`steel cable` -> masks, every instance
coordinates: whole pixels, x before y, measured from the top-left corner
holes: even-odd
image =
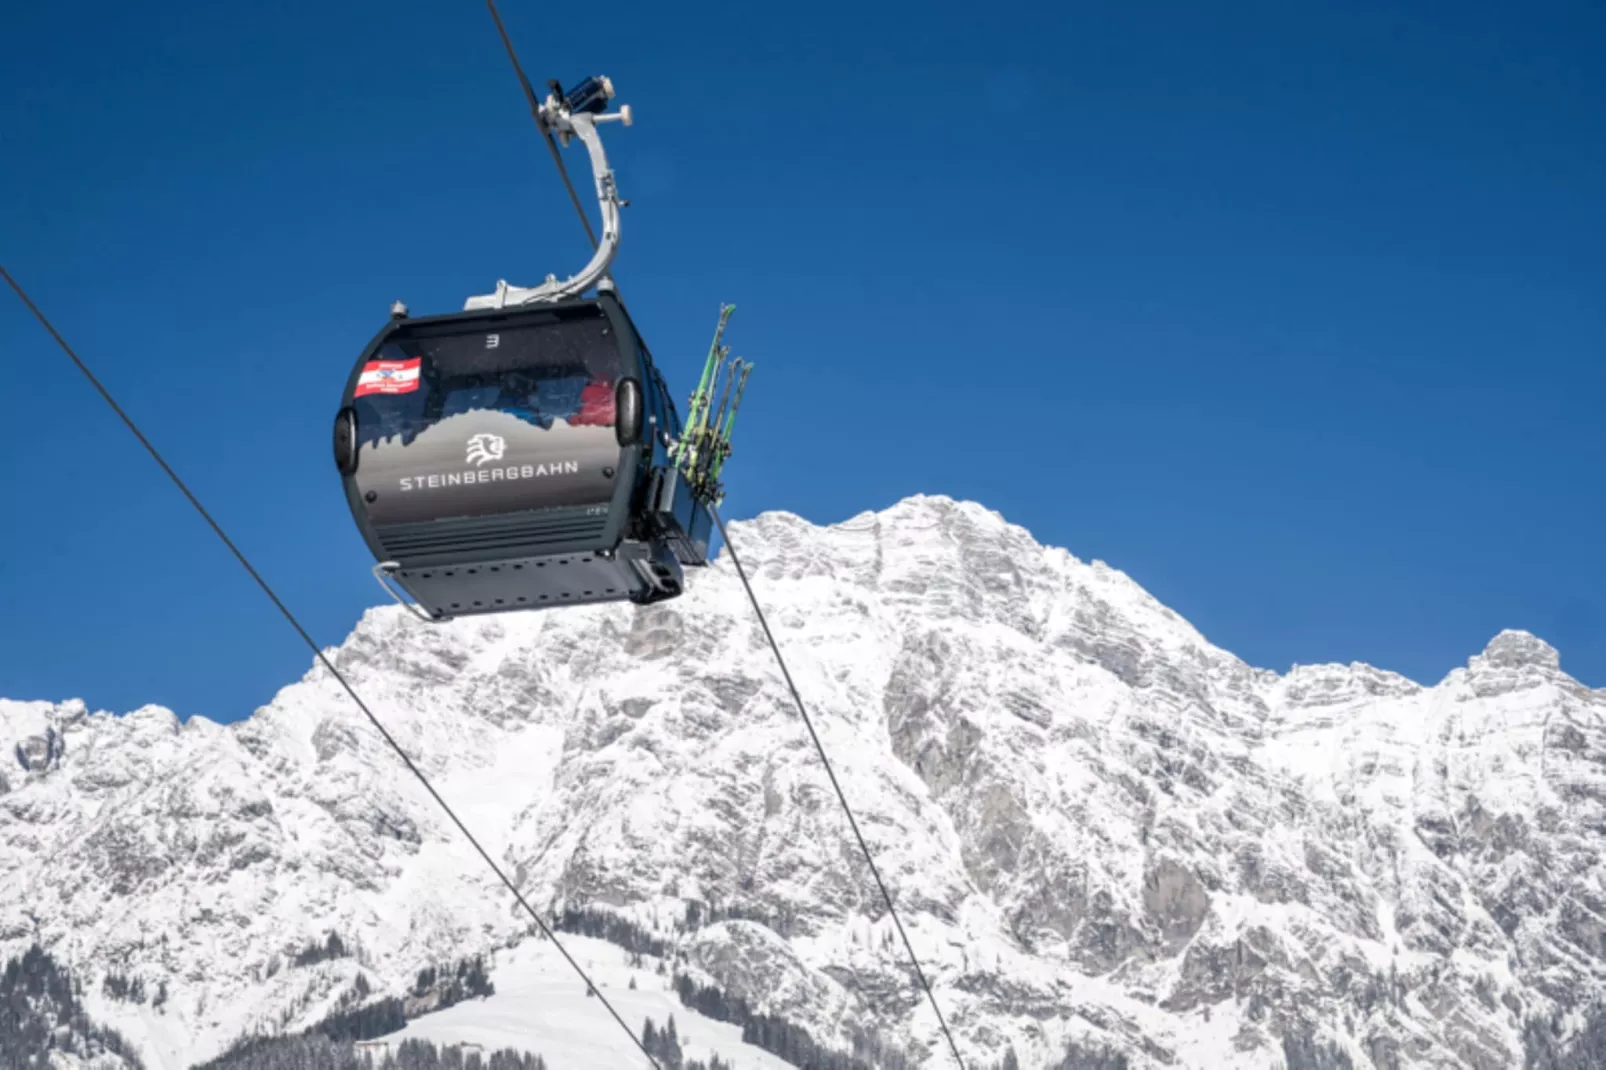
[[[565,166],[555,139],[541,116],[539,103],[532,85],[525,73],[501,18],[494,0],[487,0],[487,4],[538,128],[543,135],[562,180],[593,248],[598,244],[595,234]]]
[[[908,955],[917,977],[934,1012],[958,1067],[964,1070],[964,1061],[899,917],[892,898],[881,876],[847,799],[838,781],[819,736],[789,672],[777,642],[767,623],[765,616],[717,507],[710,503],[709,508],[737,574],[744,588],[795,704],[866,861]]]
[[[298,634],[316,658],[349,695],[353,701],[510,892],[592,992],[656,1070],[663,1068],[562,944],[551,929],[453,811],[403,749],[262,576],[211,515],[185,483],[2,264],[0,275],[147,451]]]

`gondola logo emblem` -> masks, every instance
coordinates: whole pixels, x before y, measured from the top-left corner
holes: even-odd
[[[479,466],[502,459],[505,453],[505,441],[502,437],[488,433],[478,433],[468,439],[466,458],[467,462]]]

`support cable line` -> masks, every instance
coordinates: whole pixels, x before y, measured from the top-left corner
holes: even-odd
[[[310,649],[321,664],[342,687],[385,740],[532,919],[655,1069],[663,1070],[657,1060],[593,982],[511,880],[468,829],[339,670],[333,664],[295,616],[179,476],[8,271],[0,263],[0,275],[171,480]]]
[[[810,736],[859,846],[905,948],[918,979],[932,1008],[959,1070],[964,1070],[964,1061],[899,917],[888,889],[881,876],[847,799],[836,777],[820,738],[801,698],[732,541],[729,537],[722,515],[716,505],[710,504],[710,512],[771,649],[802,720]]]
[[[597,247],[598,240],[567,171],[549,125],[544,117],[536,94],[518,58],[494,0],[487,0],[487,4],[538,128],[542,133],[564,185],[580,219],[593,248]],[[561,99],[563,91],[554,84],[553,90]]]

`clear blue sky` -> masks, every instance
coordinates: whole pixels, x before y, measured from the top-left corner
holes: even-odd
[[[536,82],[609,73],[638,118],[607,133],[628,208],[618,277],[680,396],[690,389],[721,300],[738,304],[730,338],[757,365],[738,437],[728,516],[781,507],[829,523],[921,491],[979,500],[1051,543],[1122,568],[1220,644],[1262,667],[1358,659],[1434,682],[1506,626],[1535,630],[1586,683],[1606,683],[1606,13],[1595,3],[898,4],[541,6],[506,0],[504,14]],[[467,295],[575,269],[588,252],[481,4],[307,3],[224,5],[11,5],[0,41],[0,260],[19,277],[325,644],[338,643],[378,592],[331,467],[329,424],[351,363],[399,297],[419,313],[456,310]],[[310,655],[14,298],[0,291],[0,345],[8,391],[0,444],[6,498],[0,535],[0,695],[127,709],[149,701],[230,721],[305,670]]]

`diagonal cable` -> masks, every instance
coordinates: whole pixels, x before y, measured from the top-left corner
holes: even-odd
[[[6,269],[0,264],[1,276],[148,452],[290,624],[322,665],[338,682],[437,803],[581,978],[656,1070],[662,1070],[657,1061],[581,967],[557,939],[555,934],[452,810],[339,670],[335,667],[299,621],[172,468]]]
[[[524,71],[500,15],[494,0],[487,0],[487,4],[537,125],[543,135],[564,184],[594,249],[598,243],[588,217],[574,187],[550,130],[541,115],[539,103],[532,85]]]
[[[732,542],[717,506],[710,502],[708,507],[737,573],[742,583],[802,720],[812,740],[853,832],[905,948],[917,977],[936,1016],[959,1070],[964,1070],[964,1063],[952,1034],[897,913],[893,900],[880,874],[864,837],[830,763],[820,738],[802,700]]]

